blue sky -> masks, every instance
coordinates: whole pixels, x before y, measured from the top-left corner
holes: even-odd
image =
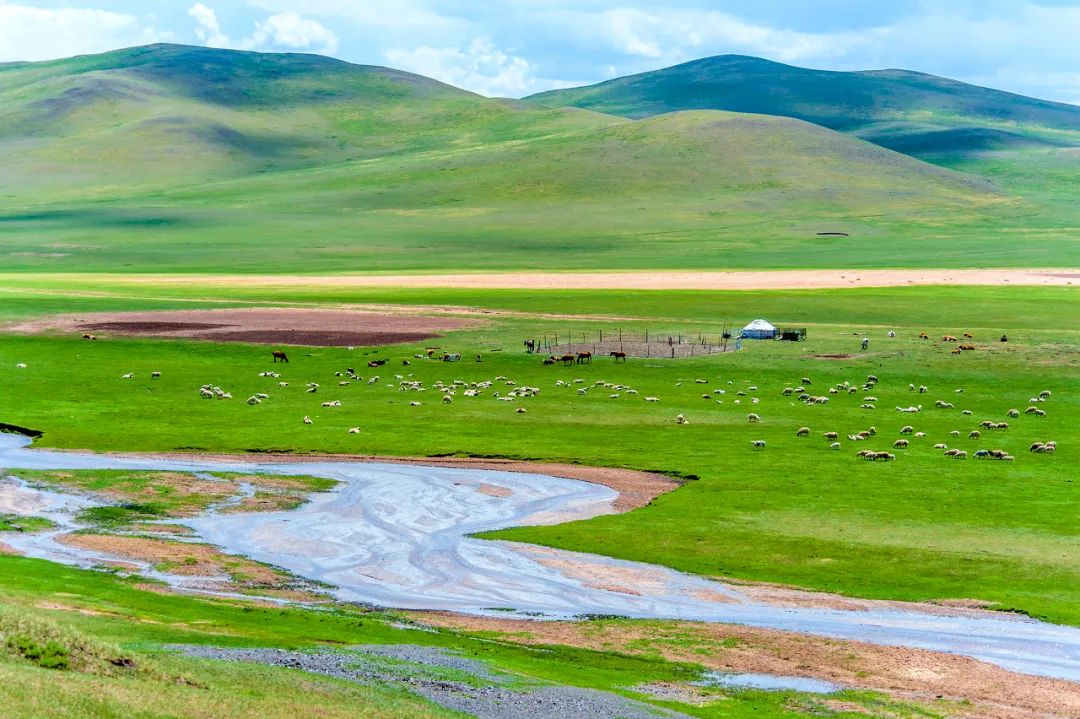
[[[0,0],[0,60],[40,60],[162,41],[256,50],[318,52],[358,63],[388,65],[430,76],[487,95],[520,96],[552,88],[585,84],[716,54],[749,54],[807,67],[844,70],[896,67],[922,71],[1035,96],[1080,104],[1080,1],[1042,0],[663,0],[277,0]]]

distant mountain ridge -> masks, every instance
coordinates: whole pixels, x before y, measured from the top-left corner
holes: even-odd
[[[898,266],[912,256],[912,242],[941,254],[955,240],[967,247],[978,238],[967,229],[991,212],[1013,213],[1018,200],[981,177],[933,165],[803,119],[689,107],[674,101],[657,116],[639,120],[563,104],[486,98],[416,74],[309,55],[255,53],[172,45],[156,45],[49,62],[0,64],[0,260],[9,268],[112,271],[133,265],[162,271],[279,270],[300,267],[312,272],[445,267],[727,267],[740,262],[783,267],[792,257],[834,267],[862,256],[867,237]],[[824,242],[817,233],[840,229],[850,238]],[[688,75],[688,81],[708,69],[707,63]],[[807,115],[825,120],[809,105]]]
[[[623,77],[585,87],[551,91],[531,96],[525,101],[544,107],[574,106],[636,119],[680,110],[711,109],[792,117],[856,135],[893,149],[918,155],[947,151],[971,151],[1023,145],[1071,145],[1080,142],[1076,137],[1059,136],[1055,133],[1080,133],[1080,107],[1021,96],[922,73],[900,70],[845,72],[806,69],[748,56],[726,55],[701,59],[659,70]]]

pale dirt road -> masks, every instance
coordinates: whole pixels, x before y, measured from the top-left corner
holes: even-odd
[[[1066,286],[1080,282],[1080,268],[1011,268],[1007,269],[840,269],[740,271],[573,272],[513,272],[395,275],[384,274],[362,275],[144,275],[132,276],[110,275],[103,277],[112,286],[179,285],[206,285],[240,287],[368,287],[514,289],[745,290],[823,289],[857,287],[886,287],[920,285],[1023,286]]]

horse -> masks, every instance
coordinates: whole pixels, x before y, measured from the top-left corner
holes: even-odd
[[[574,364],[577,360],[576,355],[572,354],[563,354],[558,360],[565,365],[570,365]]]
[[[616,363],[620,361],[625,362],[627,357],[625,352],[619,351],[613,351],[609,353],[609,356],[613,357]]]
[[[97,339],[96,336],[95,336],[91,334],[87,333],[82,335],[82,340],[92,341]]]
[[[556,364],[559,359],[552,355],[547,358],[543,360],[542,364],[547,366]]]
[[[577,364],[584,364],[588,363],[591,364],[592,358],[593,356],[591,352],[578,352],[576,360]]]
[[[525,347],[527,352],[531,354],[535,352],[535,339],[528,339],[523,341]]]
[[[276,363],[279,361],[286,363],[290,362],[285,351],[275,350],[272,352],[273,362]]]

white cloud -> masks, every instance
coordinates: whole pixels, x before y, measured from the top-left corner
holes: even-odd
[[[31,61],[52,59],[80,54],[101,52],[129,46],[155,42],[168,37],[145,25],[136,16],[102,10],[69,8],[50,9],[0,2],[0,61]]]
[[[302,17],[292,11],[271,16],[264,21],[256,23],[256,30],[250,42],[256,47],[268,46],[289,49],[302,49],[311,50],[323,54],[332,54],[337,51],[339,43],[338,37],[319,22]]]
[[[221,30],[215,11],[211,8],[202,3],[197,3],[189,8],[188,15],[196,21],[195,33],[200,42],[211,47],[227,47],[230,43],[229,39]]]
[[[465,49],[450,47],[437,48],[424,46],[408,49],[390,49],[385,52],[386,60],[395,67],[423,75],[488,96],[520,96],[533,90],[537,83],[530,64],[523,58],[505,53],[486,38],[477,38]]]
[[[234,40],[223,32],[214,9],[200,2],[189,7],[188,14],[196,23],[195,34],[199,41],[210,47],[228,48],[244,50],[302,50],[325,54],[332,54],[338,51],[339,40],[336,34],[320,23],[291,11],[272,15],[261,21],[256,21],[252,34],[247,37]]]

